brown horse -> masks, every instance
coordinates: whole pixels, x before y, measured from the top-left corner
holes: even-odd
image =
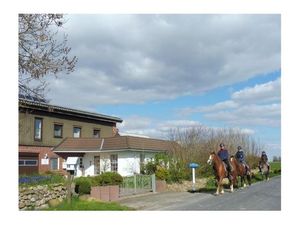
[[[224,178],[229,177],[228,172],[227,174],[226,166],[225,164],[215,152],[211,152],[209,156],[209,158],[207,162],[208,164],[213,165],[216,175],[217,186],[216,195],[223,194],[224,192],[223,186],[222,182]],[[228,180],[230,181],[230,191],[233,192],[233,184],[236,183],[236,173],[233,168],[232,172],[231,174],[233,178]]]
[[[251,173],[250,166],[248,170],[247,171],[245,166],[237,160],[234,156],[231,156],[231,160],[230,158],[232,164],[236,169],[237,176],[239,176],[241,181],[241,187],[246,187],[246,183],[245,182],[247,177],[248,186],[249,185],[251,185]]]

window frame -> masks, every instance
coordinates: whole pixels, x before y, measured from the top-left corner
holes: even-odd
[[[39,117],[34,117],[34,141],[42,141],[43,131],[42,133],[43,127],[43,118]],[[36,135],[37,128],[36,127],[36,121],[38,121],[39,119],[41,123],[40,134],[40,138],[37,138]]]
[[[59,170],[59,158],[58,158],[52,157],[54,158],[50,158],[49,163],[50,165],[50,169],[51,171],[55,171]],[[53,160],[57,160],[57,166],[54,170],[52,167],[51,161]]]
[[[32,166],[38,166],[38,160],[34,159],[19,159],[19,166],[23,167],[27,166],[31,167]],[[30,161],[34,161],[36,163],[34,164],[27,164],[25,163]],[[20,162],[23,162],[21,165]]]
[[[82,127],[80,126],[73,126],[73,138],[81,138],[82,132]],[[74,134],[74,129],[75,129],[78,128],[80,130],[79,137],[75,137]]]
[[[93,138],[99,138],[101,137],[101,129],[95,128],[93,130]],[[95,131],[98,131],[98,136],[96,137],[95,135]]]
[[[111,154],[110,157],[110,166],[111,172],[118,172],[118,154]]]
[[[53,129],[53,133],[54,131],[53,137],[56,138],[63,138],[63,124],[55,123],[54,122]],[[55,126],[60,126],[61,128],[61,136],[56,136],[55,131]]]

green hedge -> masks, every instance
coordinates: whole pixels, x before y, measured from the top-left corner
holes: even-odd
[[[88,176],[89,177],[83,177],[75,178],[74,183],[75,181],[75,191],[79,194],[89,194],[91,190],[91,186],[99,186],[114,185],[118,185],[122,183],[123,181],[123,177],[119,174],[115,172],[106,172],[102,174],[97,176],[92,177]]]

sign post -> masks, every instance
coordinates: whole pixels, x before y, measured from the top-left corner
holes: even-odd
[[[192,170],[192,191],[195,192],[195,168],[198,168],[199,166],[199,164],[195,163],[190,163],[189,166]]]

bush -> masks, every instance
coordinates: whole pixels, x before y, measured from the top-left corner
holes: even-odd
[[[94,178],[88,177],[79,177],[74,180],[75,182],[75,191],[79,194],[90,194],[91,188],[93,182],[92,179]]]
[[[158,166],[155,173],[156,178],[160,180],[167,180],[169,178],[169,174],[168,170],[163,167]]]
[[[122,183],[123,181],[123,177],[119,174],[115,172],[106,172],[104,173],[99,176],[98,176],[97,180],[98,184],[102,185],[100,186],[113,185],[118,185]]]

